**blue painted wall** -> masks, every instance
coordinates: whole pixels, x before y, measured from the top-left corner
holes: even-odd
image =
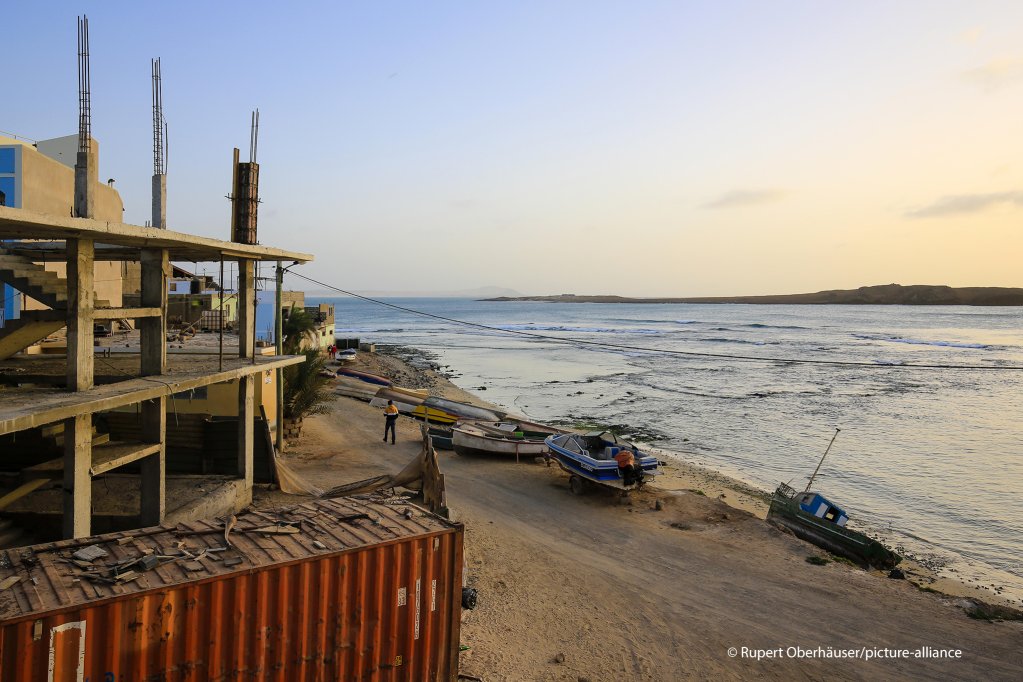
[[[0,146],[0,190],[3,194],[4,205],[11,207],[20,207],[20,181],[19,177],[21,149],[19,145]],[[20,316],[21,300],[21,293],[5,283],[0,290],[2,305],[0,309],[0,327],[9,319],[15,319]]]

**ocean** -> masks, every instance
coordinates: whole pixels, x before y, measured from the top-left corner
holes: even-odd
[[[334,303],[338,337],[415,347],[428,352],[459,386],[538,421],[625,425],[642,441],[770,492],[781,481],[804,487],[837,427],[842,429],[813,486],[848,511],[853,523],[943,574],[991,587],[1020,604],[1023,595],[1023,371],[961,368],[1023,367],[1023,312],[1020,308],[662,304],[584,304],[476,301],[465,299],[384,299],[388,303],[503,330],[471,328],[347,297],[309,301]],[[616,348],[561,343],[514,333],[525,332],[561,339],[616,344]],[[785,363],[772,358],[866,363],[862,366]],[[770,359],[754,360],[659,353],[651,349]],[[943,368],[913,369],[905,364],[939,365]]]

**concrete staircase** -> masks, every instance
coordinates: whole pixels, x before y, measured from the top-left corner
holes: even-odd
[[[64,327],[67,305],[67,288],[66,279],[27,258],[8,252],[0,247],[0,282],[6,283],[27,296],[49,306],[50,310],[38,310],[22,311],[20,319],[8,320],[0,330],[0,360],[5,359],[56,332]],[[95,300],[94,307],[110,307],[109,301]]]

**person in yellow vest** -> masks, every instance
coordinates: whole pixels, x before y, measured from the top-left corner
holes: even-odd
[[[385,422],[385,429],[383,441],[386,442],[388,431],[390,432],[392,444],[395,444],[395,437],[396,423],[399,413],[398,409],[394,404],[392,400],[388,400],[387,405],[384,410]]]

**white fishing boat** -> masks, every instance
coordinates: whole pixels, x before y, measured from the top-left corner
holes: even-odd
[[[559,429],[525,421],[498,421],[494,422],[470,421],[461,421],[452,428],[452,442],[455,452],[460,455],[492,455],[515,456],[517,462],[521,456],[533,457],[547,454],[548,450],[545,439],[549,436],[565,433]]]

